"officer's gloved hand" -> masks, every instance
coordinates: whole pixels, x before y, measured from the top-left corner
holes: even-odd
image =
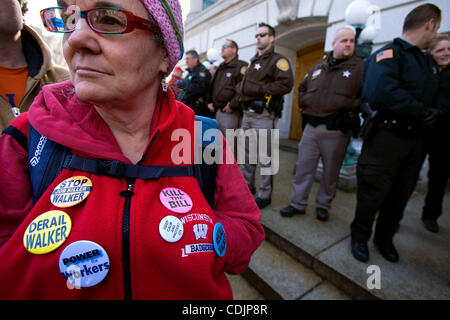
[[[176,86],[181,89],[184,89],[185,87],[185,85],[184,80],[177,80],[176,82]]]
[[[440,110],[436,109],[429,109],[429,112],[427,116],[421,120],[420,124],[422,128],[428,129],[432,129],[436,127],[439,123],[442,117],[442,114]]]

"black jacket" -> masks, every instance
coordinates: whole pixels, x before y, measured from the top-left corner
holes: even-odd
[[[211,79],[211,74],[203,64],[199,63],[191,70],[187,69],[189,73],[184,79],[177,81],[177,85],[181,90],[177,98],[177,99],[193,109],[196,115],[205,116],[211,117],[211,113],[207,107],[207,101],[208,91]]]
[[[399,38],[395,38],[394,41],[388,44],[371,55],[366,64],[363,77],[363,87],[362,92],[363,100],[369,103],[374,110],[379,110],[380,116],[387,118],[394,118],[398,120],[405,120],[409,121],[413,124],[418,123],[430,113],[429,108],[434,106],[439,86],[439,82],[436,65],[430,55],[421,51],[418,47],[411,44]]]

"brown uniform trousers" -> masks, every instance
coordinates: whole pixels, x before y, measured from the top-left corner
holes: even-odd
[[[273,47],[261,55],[258,54],[252,58],[251,63],[247,70],[241,83],[239,91],[241,96],[241,102],[245,109],[242,121],[242,130],[256,129],[256,142],[259,146],[259,138],[264,130],[266,131],[268,157],[272,148],[271,135],[271,130],[275,128],[276,112],[267,107],[262,110],[257,110],[253,107],[254,103],[267,101],[266,97],[270,96],[272,100],[277,97],[281,97],[290,92],[293,86],[293,73],[289,61],[283,56],[275,52]],[[254,188],[255,180],[256,164],[250,163],[249,159],[251,158],[249,145],[245,145],[245,164],[243,170],[244,177],[250,188]],[[270,199],[272,194],[273,184],[272,174],[261,174],[261,181],[257,196],[262,199]],[[261,168],[271,168],[271,162],[261,162],[259,156],[258,160]],[[263,170],[267,172],[271,170]]]

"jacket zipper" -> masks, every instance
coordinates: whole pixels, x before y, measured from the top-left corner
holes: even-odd
[[[120,192],[120,195],[125,197],[125,202],[123,214],[122,235],[122,248],[123,258],[122,256],[123,263],[124,285],[124,294],[125,300],[131,300],[132,297],[131,292],[131,286],[130,263],[130,217],[131,199],[134,194],[133,190],[135,181],[135,179],[127,179],[127,190]]]
[[[125,202],[123,214],[122,225],[122,254],[123,252],[122,261],[123,265],[124,285],[124,300],[132,300],[131,285],[130,262],[130,219],[131,199],[134,194],[133,190],[136,179],[128,178],[126,179],[127,185],[127,190],[121,191],[120,195],[125,197]],[[159,134],[159,130],[157,130],[151,140],[141,160],[138,164],[143,161],[147,155],[154,141]]]

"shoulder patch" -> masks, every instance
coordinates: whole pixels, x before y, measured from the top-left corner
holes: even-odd
[[[311,80],[313,80],[319,76],[321,74],[322,70],[323,69],[318,69],[314,71],[311,78],[313,79]]]
[[[288,61],[284,58],[280,58],[277,62],[276,64],[277,68],[281,70],[282,71],[288,71],[290,69]]]
[[[206,73],[204,72],[199,72],[199,76],[202,77],[206,77]]]
[[[240,70],[240,72],[243,76],[245,74],[247,70],[247,66],[242,66]]]
[[[389,49],[382,51],[377,54],[376,57],[376,61],[377,63],[385,59],[389,59],[393,58],[393,49]]]

